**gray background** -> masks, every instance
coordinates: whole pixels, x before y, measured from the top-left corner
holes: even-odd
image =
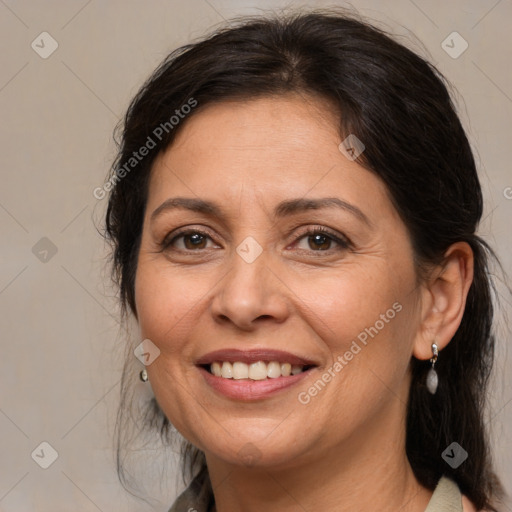
[[[333,2],[288,3],[252,0],[118,1],[83,0],[34,2],[0,0],[0,32],[2,39],[0,75],[1,156],[0,221],[2,232],[0,286],[2,353],[0,360],[0,511],[26,511],[105,511],[166,510],[180,489],[176,482],[173,458],[162,481],[151,477],[146,490],[154,500],[149,504],[134,499],[119,485],[115,472],[112,445],[113,416],[117,405],[124,344],[139,342],[119,331],[117,306],[106,268],[106,249],[95,228],[107,203],[92,196],[94,188],[102,185],[114,153],[112,131],[140,84],[170,50],[200,36],[208,29],[232,16],[285,6],[334,6]],[[507,271],[512,269],[510,223],[512,208],[511,136],[512,82],[510,61],[512,8],[511,0],[438,1],[434,0],[353,0],[356,10],[391,29],[402,41],[434,62],[455,86],[461,114],[476,153],[487,203],[480,234],[495,247]],[[500,321],[497,366],[489,411],[496,465],[510,493],[512,489],[512,363],[507,346],[511,337],[503,316]],[[454,30],[470,45],[458,58],[452,58],[441,45]],[[45,60],[30,46],[34,40],[40,53],[52,48],[44,30],[58,42],[58,49]],[[36,463],[50,462],[50,449],[39,444],[46,441],[58,452],[58,459],[46,470]],[[510,296],[500,287],[505,313],[510,312]],[[447,39],[452,52],[461,50],[462,39]]]

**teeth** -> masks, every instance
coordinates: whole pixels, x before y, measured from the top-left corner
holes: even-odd
[[[242,362],[237,362],[233,363],[233,378],[237,380],[241,379],[245,379],[249,378],[249,369],[248,365]]]
[[[223,376],[222,375],[221,367],[220,363],[216,362],[213,362],[211,366],[211,373],[216,376],[219,377]]]
[[[302,366],[294,365],[291,367],[291,371],[292,375],[295,375],[302,372]]]
[[[272,378],[277,378],[281,376],[281,367],[279,363],[277,362],[269,362],[267,366],[267,377]]]
[[[282,376],[286,377],[292,375],[296,375],[304,371],[304,366],[300,365],[292,365],[289,363],[280,363],[276,361],[272,361],[267,363],[263,361],[259,361],[248,365],[242,362],[219,362],[215,361],[210,366],[210,372],[217,377],[239,380],[241,379],[264,380],[268,378],[278,378]]]
[[[282,363],[281,366],[281,375],[284,376],[289,376],[291,373],[291,364],[287,363]]]
[[[249,373],[248,375],[250,379],[255,380],[263,380],[267,378],[267,366],[264,362],[261,361],[250,364],[249,369]]]
[[[233,367],[231,363],[229,362],[223,362],[221,369],[221,376],[224,378],[233,378]]]

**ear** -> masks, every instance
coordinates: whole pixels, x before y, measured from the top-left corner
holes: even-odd
[[[440,351],[445,348],[455,334],[461,322],[466,304],[467,295],[473,279],[474,258],[472,248],[465,242],[459,242],[450,246],[444,256],[443,263],[433,270],[428,281],[423,284],[422,303],[422,315],[421,324],[414,342],[413,354],[417,359],[426,360],[432,357],[432,343],[436,343]]]

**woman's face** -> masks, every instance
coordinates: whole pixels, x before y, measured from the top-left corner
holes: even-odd
[[[359,435],[368,440],[402,435],[410,379],[408,368],[420,321],[421,292],[417,285],[411,244],[406,228],[389,199],[383,182],[339,150],[338,120],[326,103],[293,95],[211,105],[189,118],[173,145],[156,159],[152,172],[136,278],[136,305],[141,336],[156,345],[161,353],[147,369],[153,391],[164,413],[182,434],[210,457],[237,464],[247,463],[278,467],[298,464],[352,445]],[[297,364],[302,371],[290,377],[288,363]],[[213,371],[225,376],[215,376],[207,370],[214,361]],[[228,378],[231,370],[239,378]]]

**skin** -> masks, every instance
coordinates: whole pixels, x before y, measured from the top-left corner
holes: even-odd
[[[141,337],[150,339],[162,352],[147,369],[153,391],[166,416],[188,440],[205,452],[218,512],[322,510],[375,510],[424,511],[432,494],[415,479],[405,454],[405,418],[412,357],[429,360],[434,339],[441,353],[459,326],[473,273],[472,250],[463,242],[449,248],[443,265],[432,269],[427,280],[418,281],[409,233],[390,201],[384,182],[337,149],[341,141],[333,109],[321,100],[290,95],[208,105],[188,119],[171,147],[159,155],[152,170],[136,278],[136,305]],[[313,359],[318,365],[299,386],[254,403],[225,398],[208,386],[193,362],[212,350],[231,348],[276,348]],[[402,308],[306,406],[296,398],[332,367],[336,357],[345,353],[360,333],[374,324],[397,302]],[[368,222],[347,210],[329,207],[305,210],[283,217],[274,216],[274,207],[284,199],[337,197],[362,211]],[[166,200],[177,197],[198,198],[219,204],[221,216],[182,209],[165,210],[152,219],[153,212]],[[246,263],[235,250],[247,236],[254,238],[264,251],[253,263]],[[347,247],[305,234],[307,229],[322,226],[350,241]],[[207,232],[195,247],[189,237],[174,238],[177,229],[183,227]],[[249,449],[253,456],[251,463],[242,456]],[[163,249],[162,240],[173,241]]]

